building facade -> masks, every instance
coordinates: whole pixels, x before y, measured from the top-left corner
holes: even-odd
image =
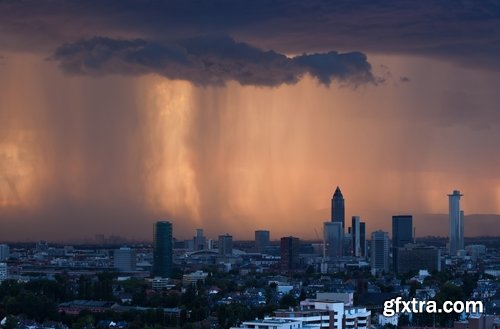
[[[281,255],[280,266],[283,271],[289,271],[298,269],[300,264],[299,253],[300,246],[300,242],[299,238],[290,236],[281,238],[280,243],[280,253]]]
[[[338,222],[342,224],[342,228],[344,231],[345,225],[345,203],[344,198],[341,191],[338,185],[335,191],[331,200],[331,221],[334,222]]]
[[[231,256],[233,253],[233,238],[232,236],[228,234],[223,234],[225,235],[220,235],[218,239],[218,245],[219,255],[222,256]]]
[[[352,245],[352,255],[356,257],[366,257],[366,223],[362,222],[359,216],[353,216],[351,225]]]
[[[361,257],[367,257],[367,253],[366,234],[366,223],[364,222],[360,222],[360,243],[361,253]]]
[[[441,271],[441,263],[440,250],[435,247],[415,244],[408,244],[402,248],[398,248],[398,274],[404,274],[413,271],[423,270],[434,271]]]
[[[205,238],[203,229],[199,228],[197,229],[196,230],[195,235],[193,238],[193,250],[197,251],[206,249],[207,242],[206,241],[206,236]]]
[[[127,272],[131,272],[136,270],[136,254],[135,250],[127,247],[122,247],[122,248],[114,250],[114,257],[113,261],[114,263],[114,267],[120,271]]]
[[[239,327],[231,327],[231,329],[298,329],[302,328],[302,322],[298,320],[292,319],[284,319],[268,318],[263,320],[258,319],[251,321],[246,321],[242,323]]]
[[[160,277],[170,277],[172,270],[172,252],[173,254],[172,245],[172,224],[167,221],[159,221],[154,224],[154,231],[153,236],[154,240],[153,247],[153,275]]]
[[[324,239],[326,255],[330,258],[337,258],[343,256],[343,250],[344,240],[343,227],[341,222],[325,222],[323,227]]]
[[[378,273],[385,272],[389,272],[389,238],[388,233],[380,230],[372,233],[371,236],[371,270],[374,275]]]
[[[454,190],[451,194],[448,195],[449,199],[449,249],[449,254],[453,256],[457,255],[457,252],[464,249],[464,214],[460,207],[460,200],[463,195],[458,190]]]
[[[258,230],[256,231],[255,232],[255,248],[256,252],[260,253],[264,253],[266,252],[266,248],[270,245],[270,231],[266,230]]]
[[[413,219],[411,215],[398,215],[392,217],[392,246],[393,268],[394,272],[399,272],[397,267],[398,265],[398,249],[403,247],[407,244],[413,242]]]

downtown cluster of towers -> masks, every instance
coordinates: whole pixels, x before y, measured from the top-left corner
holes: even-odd
[[[380,230],[374,231],[371,235],[370,259],[373,272],[389,270],[389,255],[392,250],[392,260],[391,269],[399,273],[403,267],[407,270],[408,266],[402,266],[405,262],[404,258],[409,258],[410,263],[412,257],[423,258],[427,262],[434,263],[439,268],[439,250],[415,245],[415,233],[412,215],[397,215],[392,217],[392,248],[389,247],[389,233]],[[337,187],[332,198],[331,222],[324,222],[324,257],[333,258],[344,256],[367,257],[366,230],[365,223],[357,216],[352,216],[352,225],[345,233],[345,202],[339,187]],[[457,189],[448,195],[449,201],[449,231],[448,252],[450,256],[455,256],[464,250],[464,214],[460,206],[460,200],[463,195]],[[404,249],[411,244],[414,246],[409,249]],[[405,252],[405,257],[399,254]]]
[[[352,224],[345,233],[345,200],[339,187],[337,187],[331,200],[331,221],[324,223],[323,230],[324,235],[323,244],[323,257],[332,259],[346,256],[367,257],[366,224],[362,222],[359,216],[352,216]],[[166,277],[170,276],[172,268],[173,240],[172,223],[165,221],[159,221],[154,224],[153,243],[153,272],[155,276]],[[455,255],[464,248],[464,213],[460,207],[460,199],[463,195],[456,189],[449,196],[449,237],[448,250],[450,255]],[[392,217],[392,267],[395,271],[398,266],[398,256],[399,250],[407,245],[415,242],[415,232],[413,226],[413,217],[409,215],[397,215]],[[388,270],[389,260],[389,238],[387,232],[379,230],[371,233],[371,250],[370,254],[372,270]],[[293,269],[297,260],[299,245],[299,239],[294,237],[283,237],[280,242],[282,269]],[[255,234],[256,252],[265,253],[265,248],[270,242],[270,232],[266,230],[257,230]],[[218,247],[220,256],[227,256],[232,254],[232,236],[227,234],[219,236]],[[193,241],[193,249],[198,250],[206,243],[203,230],[198,229]]]

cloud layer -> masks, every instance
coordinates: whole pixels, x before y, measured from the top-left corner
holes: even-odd
[[[181,40],[174,43],[151,42],[141,39],[128,40],[96,37],[65,44],[57,49],[51,57],[66,73],[80,75],[103,75],[107,74],[136,75],[155,73],[170,79],[190,81],[197,85],[223,85],[228,81],[236,81],[243,85],[277,86],[283,84],[295,84],[306,74],[313,76],[321,83],[328,86],[334,80],[354,86],[364,83],[376,83],[366,56],[359,52],[339,53],[332,51],[327,53],[305,54],[291,58],[273,51],[265,51],[247,44],[238,42],[227,36],[204,36]]]
[[[188,38],[202,34],[223,34],[260,47],[280,52],[297,54],[306,51],[323,51],[331,49],[342,51],[358,50],[367,53],[399,54],[414,55],[445,59],[462,65],[500,69],[500,2],[491,0],[457,2],[453,0],[430,2],[407,0],[396,1],[382,0],[352,2],[347,0],[328,2],[318,0],[302,1],[296,0],[256,1],[239,1],[217,0],[202,4],[187,0],[158,1],[154,0],[140,1],[135,0],[105,1],[92,0],[81,2],[63,0],[47,1],[0,1],[0,32],[0,49],[20,49],[32,51],[50,51],[61,44],[99,35],[131,39],[138,38],[149,40],[171,40],[175,38]]]

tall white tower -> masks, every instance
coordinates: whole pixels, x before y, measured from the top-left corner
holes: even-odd
[[[450,255],[456,255],[458,250],[464,249],[464,214],[460,207],[460,200],[463,195],[458,190],[454,190],[453,193],[448,195],[449,199],[449,239],[449,251]]]

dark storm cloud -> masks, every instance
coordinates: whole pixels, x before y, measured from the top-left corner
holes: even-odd
[[[136,0],[110,1],[75,1],[59,0],[47,2],[27,0],[22,2],[6,1],[0,3],[0,47],[49,51],[63,43],[100,35],[111,37],[138,38],[149,40],[170,40],[174,38],[185,38],[203,34],[225,34],[245,42],[282,53],[301,53],[305,51],[322,51],[333,49],[344,51],[358,50],[364,52],[420,55],[447,59],[463,65],[500,69],[500,3],[496,1],[461,1],[447,0],[436,2],[407,0],[393,1],[384,0],[364,1],[277,0],[273,1],[241,1],[217,0],[208,2]]]
[[[299,81],[302,76],[307,73],[317,78],[321,84],[329,85],[334,80],[353,85],[371,82],[375,83],[375,79],[371,72],[371,67],[364,54],[357,52],[339,54],[333,51],[326,53],[303,55],[291,58],[273,51],[265,51],[244,43],[237,42],[229,37],[221,36],[206,36],[186,39],[170,44],[145,41],[141,39],[128,40],[99,37],[66,44],[58,48],[51,58],[59,62],[60,67],[67,73],[79,75],[95,75],[114,74],[137,75],[155,73],[171,79],[187,80],[199,85],[224,85],[226,81],[233,80],[245,85],[277,86],[281,84],[293,84]]]

